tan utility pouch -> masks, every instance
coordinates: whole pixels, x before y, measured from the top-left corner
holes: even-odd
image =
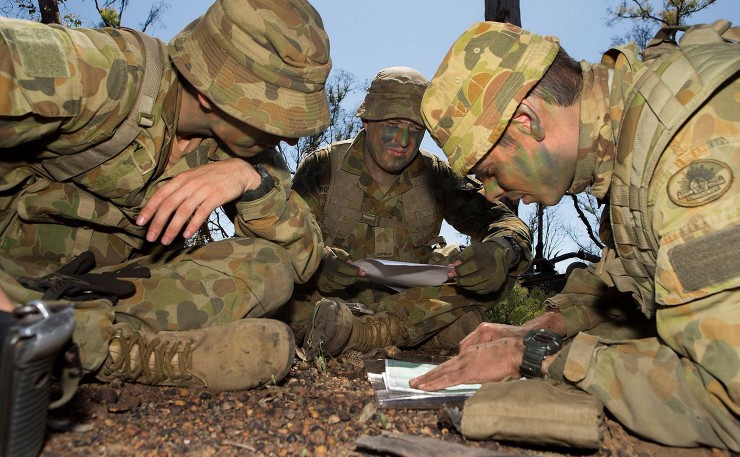
[[[568,385],[540,379],[515,380],[484,384],[479,391],[465,402],[461,423],[462,434],[469,439],[511,441],[593,449],[598,448],[601,440],[603,417],[603,406],[599,400],[589,394]]]

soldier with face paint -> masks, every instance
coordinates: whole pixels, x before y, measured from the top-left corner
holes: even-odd
[[[103,381],[118,379],[156,385],[201,386],[213,390],[248,389],[286,376],[294,359],[295,340],[287,324],[266,318],[290,297],[295,282],[307,281],[319,264],[322,251],[321,234],[304,201],[290,189],[290,170],[273,146],[322,131],[330,124],[324,83],[331,67],[329,44],[320,16],[306,0],[220,0],[167,43],[125,29],[65,29],[21,20],[0,19],[0,161],[0,278],[3,289],[18,303],[42,297],[51,302],[75,303],[76,328],[73,339],[80,348],[82,369]],[[215,208],[227,203],[234,206],[236,237],[191,248],[183,246]],[[137,274],[123,283],[116,277]]]
[[[577,193],[587,189],[607,206],[600,234],[606,246],[600,262],[572,274],[562,293],[548,300],[549,311],[519,327],[484,324],[462,342],[460,355],[411,382],[411,386],[430,391],[461,383],[497,381],[514,376],[547,376],[569,383],[597,397],[619,421],[638,435],[675,447],[709,446],[740,451],[740,184],[734,179],[740,171],[740,30],[725,21],[689,28],[676,44],[671,29],[662,30],[639,59],[635,43],[607,51],[600,64],[578,63],[568,56],[554,37],[536,35],[509,24],[487,22],[474,24],[454,43],[425,94],[422,110],[425,123],[458,174],[474,174],[482,181],[489,200],[503,196],[554,205],[567,192]]]
[[[502,204],[485,200],[477,181],[455,175],[447,165],[432,154],[419,149],[425,132],[420,113],[420,102],[429,81],[417,71],[406,67],[392,67],[381,70],[374,79],[356,115],[362,119],[363,129],[354,139],[336,143],[308,155],[301,163],[294,179],[293,187],[308,203],[320,226],[327,246],[322,265],[312,281],[297,289],[291,301],[280,310],[279,317],[296,326],[308,323],[304,344],[308,356],[336,355],[345,350],[367,351],[389,345],[404,347],[427,343],[433,347],[456,347],[459,341],[485,319],[484,310],[506,295],[518,274],[527,268],[530,258],[530,234],[524,223]],[[364,257],[420,263],[453,264],[450,275],[456,281],[440,286],[416,287],[397,293],[362,278],[362,272],[350,262]],[[456,245],[439,245],[442,220],[471,237],[473,245],[461,251]],[[359,303],[376,313],[370,316],[355,316],[345,302]]]

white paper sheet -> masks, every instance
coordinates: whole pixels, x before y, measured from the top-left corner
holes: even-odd
[[[429,392],[411,388],[409,385],[409,380],[426,373],[437,366],[433,364],[428,364],[386,359],[386,366],[383,375],[386,389],[390,391],[401,392],[406,392],[422,394],[427,394],[431,396],[458,395],[463,394],[471,394],[475,392],[480,388],[481,384],[463,384],[447,388],[439,391]]]
[[[416,287],[440,285],[447,281],[450,268],[446,266],[432,265],[403,262],[370,258],[358,260],[353,262],[354,265],[363,269],[366,273],[365,278],[375,283],[384,285],[399,290],[412,287]]]

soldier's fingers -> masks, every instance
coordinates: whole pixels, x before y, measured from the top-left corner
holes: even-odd
[[[154,193],[145,204],[143,208],[141,209],[137,218],[137,225],[142,226],[146,225],[157,212],[162,203],[178,188],[172,184],[172,180],[155,191]]]
[[[177,209],[169,222],[166,230],[162,236],[161,243],[168,246],[177,236],[181,232],[183,227],[186,223],[193,216],[197,209],[202,203],[202,198],[198,198],[197,194],[181,200],[178,199],[179,203]]]
[[[453,358],[421,376],[413,378],[409,381],[409,385],[413,388],[429,391],[438,390],[457,384],[456,378],[459,371],[459,362],[458,358]]]
[[[196,211],[185,229],[183,233],[183,237],[187,239],[194,235],[208,218],[215,208],[210,205],[202,204],[197,207]]]
[[[502,337],[501,324],[488,323],[486,322],[481,324],[472,332],[464,338],[459,344],[459,352],[462,353],[471,347],[490,342]]]

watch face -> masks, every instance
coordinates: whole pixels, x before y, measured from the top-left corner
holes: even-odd
[[[543,329],[535,330],[528,333],[524,340],[525,345],[529,345],[547,348],[547,355],[557,352],[562,345],[562,338],[554,332]]]

